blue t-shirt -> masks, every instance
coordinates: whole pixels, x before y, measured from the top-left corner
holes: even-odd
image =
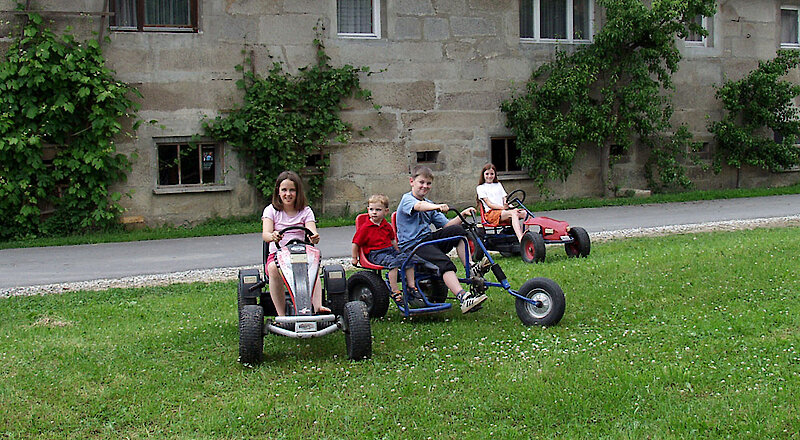
[[[443,227],[448,221],[447,217],[439,211],[434,210],[430,211],[415,211],[413,208],[416,203],[423,200],[427,202],[434,203],[427,199],[420,200],[413,196],[412,191],[403,195],[398,206],[396,219],[397,227],[398,244],[401,250],[405,251],[409,250],[419,243],[425,240],[431,233],[430,225],[432,224],[437,228]]]

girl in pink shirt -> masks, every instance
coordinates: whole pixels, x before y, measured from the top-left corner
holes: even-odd
[[[293,238],[305,239],[305,232],[298,230],[288,231],[284,236],[278,231],[291,226],[302,226],[310,230],[314,234],[309,238],[313,244],[317,244],[319,240],[314,213],[307,204],[302,181],[297,173],[290,171],[284,171],[278,176],[272,198],[272,203],[265,208],[262,217],[262,237],[264,241],[270,243],[270,252],[267,261],[267,268],[270,294],[278,316],[285,316],[285,292],[282,278],[275,262],[276,242],[283,246]],[[321,304],[322,298],[321,284],[316,280],[312,296],[312,304],[316,313],[325,314],[332,312]]]

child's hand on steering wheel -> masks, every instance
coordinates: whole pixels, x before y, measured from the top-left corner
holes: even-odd
[[[282,236],[282,234],[278,231],[273,231],[271,237],[271,238],[273,242],[277,242],[281,240]]]
[[[319,242],[320,238],[319,234],[317,233],[314,234],[310,236],[309,237],[310,242],[315,245]]]
[[[461,215],[465,217],[475,212],[475,208],[473,207],[468,207],[461,212]]]

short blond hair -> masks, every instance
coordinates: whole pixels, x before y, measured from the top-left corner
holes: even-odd
[[[385,208],[389,208],[389,200],[387,196],[383,194],[374,194],[370,196],[368,200],[368,204],[377,203],[381,203],[384,207]]]

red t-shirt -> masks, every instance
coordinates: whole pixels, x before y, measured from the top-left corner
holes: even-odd
[[[352,241],[362,249],[365,255],[373,250],[386,248],[392,246],[392,241],[396,239],[396,235],[391,225],[384,219],[383,219],[380,225],[376,225],[371,221],[367,221],[361,228],[357,229]]]

